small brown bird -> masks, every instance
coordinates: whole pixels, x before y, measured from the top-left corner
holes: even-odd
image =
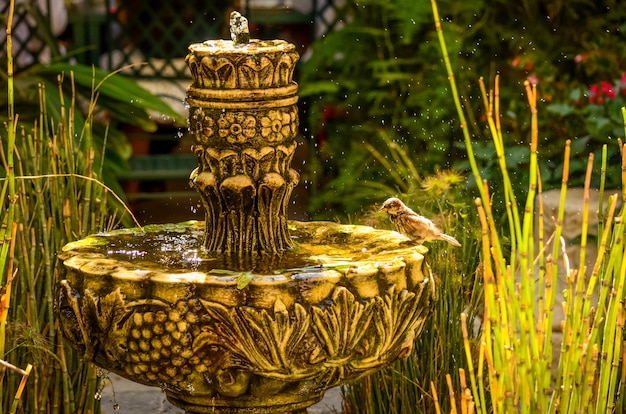
[[[443,240],[454,246],[460,247],[462,245],[453,237],[443,233],[431,220],[416,213],[397,198],[389,198],[383,204],[379,211],[387,213],[398,232],[408,237],[417,243],[422,244],[426,241],[439,240]]]

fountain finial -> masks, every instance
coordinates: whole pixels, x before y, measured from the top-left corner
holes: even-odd
[[[248,24],[248,20],[237,11],[233,11],[230,15],[230,30],[232,41],[236,44],[244,44],[249,43],[250,39],[250,34]]]

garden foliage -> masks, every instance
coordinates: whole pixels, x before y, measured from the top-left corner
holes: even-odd
[[[314,43],[312,56],[301,66],[300,95],[308,101],[308,123],[316,156],[310,166],[308,177],[315,193],[309,210],[316,217],[333,217],[361,212],[363,208],[385,198],[378,188],[367,186],[370,181],[392,184],[388,168],[377,162],[364,144],[370,144],[380,151],[385,147],[383,135],[406,149],[421,175],[449,168],[467,172],[469,168],[455,110],[449,101],[450,91],[431,19],[429,2],[406,0],[362,0],[343,9],[343,25]],[[619,79],[626,64],[626,11],[617,1],[559,0],[552,1],[526,0],[512,3],[504,0],[463,2],[442,0],[439,7],[451,39],[448,49],[462,104],[468,113],[467,128],[476,147],[476,157],[483,176],[495,184],[497,171],[480,91],[476,81],[480,76],[491,84],[497,74],[510,87],[500,91],[502,124],[507,146],[507,157],[514,172],[515,192],[524,193],[529,160],[526,150],[529,144],[530,124],[519,91],[526,80],[539,85],[539,102],[550,105],[548,110],[539,112],[539,120],[543,126],[540,138],[546,160],[541,166],[545,189],[558,187],[563,165],[562,148],[566,139],[571,139],[574,158],[586,158],[586,153],[598,150],[606,139],[616,139],[613,131],[619,118],[606,98],[602,106],[610,111],[597,119],[593,110],[575,106],[576,96],[585,104],[592,85]],[[586,164],[573,161],[571,182],[581,186]],[[619,157],[612,145],[608,158]],[[610,120],[611,134],[607,137],[606,120]]]

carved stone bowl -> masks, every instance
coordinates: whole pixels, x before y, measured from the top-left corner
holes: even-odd
[[[191,413],[274,413],[306,412],[306,407],[320,400],[326,389],[375,371],[398,358],[409,355],[413,341],[430,314],[434,297],[434,285],[427,266],[423,265],[426,247],[413,245],[398,233],[365,227],[323,222],[289,222],[289,228],[296,247],[282,256],[212,257],[194,246],[201,246],[204,223],[189,222],[176,225],[155,225],[140,229],[120,230],[91,236],[67,245],[60,254],[61,277],[57,287],[57,309],[64,335],[87,359],[104,368],[137,382],[162,388],[172,403]]]

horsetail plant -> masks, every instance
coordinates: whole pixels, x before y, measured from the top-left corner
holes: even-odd
[[[33,367],[29,362],[24,370],[6,361],[6,329],[11,300],[12,284],[17,271],[15,267],[15,252],[17,228],[17,224],[14,220],[17,197],[15,185],[15,167],[13,158],[17,121],[14,109],[13,100],[14,93],[13,86],[12,32],[12,24],[14,12],[14,2],[10,1],[7,19],[6,39],[7,56],[8,113],[7,136],[7,157],[1,157],[6,173],[6,180],[0,191],[3,211],[7,203],[6,212],[0,221],[0,285],[4,287],[0,293],[0,362],[3,366],[2,375],[6,368],[21,375],[19,385],[15,392],[8,413],[15,413],[27,380]],[[0,386],[0,404],[4,401],[4,389]]]
[[[0,413],[54,414],[99,413],[99,403],[95,398],[99,380],[95,366],[85,361],[65,344],[58,330],[54,309],[54,284],[56,277],[56,253],[67,243],[89,234],[107,229],[117,224],[116,212],[112,205],[123,205],[122,201],[101,180],[104,154],[96,158],[92,143],[92,125],[96,98],[99,85],[95,85],[87,116],[79,125],[85,125],[76,131],[78,111],[74,95],[66,102],[61,86],[66,80],[59,74],[57,91],[39,87],[40,116],[32,125],[18,123],[18,115],[14,113],[14,103],[11,31],[14,4],[11,0],[7,22],[8,92],[8,121],[0,135],[0,157],[5,173],[0,179],[0,285],[0,365]],[[46,99],[59,93],[60,117],[56,122],[47,112]],[[73,73],[69,77],[73,87]]]
[[[472,144],[458,96],[435,1],[431,0],[435,24],[462,128],[472,171],[479,186],[480,197],[475,200],[482,231],[482,273],[485,291],[483,325],[477,352],[471,345],[465,314],[461,315],[470,383],[460,399],[462,413],[592,413],[623,412],[626,407],[625,398],[623,360],[624,298],[626,294],[626,253],[624,242],[626,211],[626,152],[620,139],[622,182],[621,207],[617,207],[619,194],[608,196],[608,206],[604,205],[607,168],[607,146],[602,147],[598,215],[598,254],[589,272],[587,268],[591,181],[595,161],[592,153],[589,157],[584,182],[579,266],[576,270],[571,266],[562,234],[568,190],[570,155],[570,141],[565,142],[562,181],[554,234],[546,234],[539,161],[536,87],[526,82],[525,87],[531,114],[529,185],[523,212],[519,212],[506,163],[500,119],[498,76],[493,90],[488,93],[482,81],[481,85],[490,133],[495,147],[503,183],[508,228],[501,228],[493,218],[492,198],[487,185],[481,178],[472,150]],[[558,272],[566,275],[562,303],[556,303]],[[564,309],[564,321],[555,321],[555,305]],[[510,240],[510,252],[505,252],[502,246],[505,239]],[[553,357],[558,357],[558,366],[552,366]],[[556,330],[563,334],[559,344]],[[622,114],[626,121],[626,109],[622,107]]]

